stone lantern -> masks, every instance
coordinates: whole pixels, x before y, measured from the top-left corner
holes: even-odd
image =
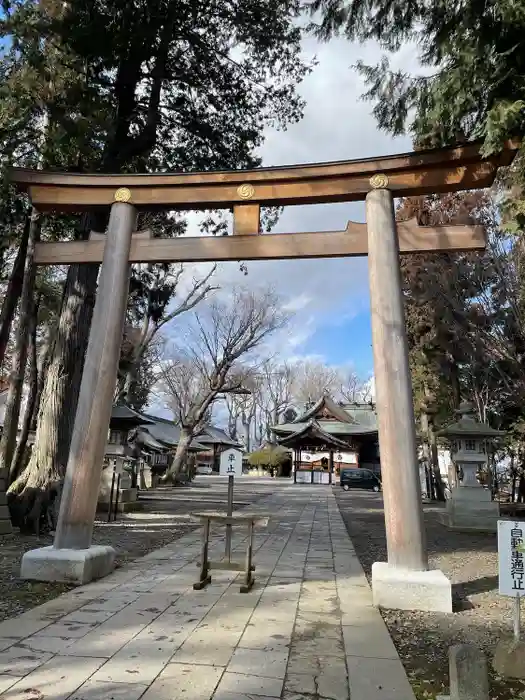
[[[118,508],[120,512],[140,509],[142,505],[138,500],[138,490],[132,482],[131,475],[124,468],[133,461],[135,456],[135,450],[129,442],[130,431],[140,426],[154,423],[125,405],[120,404],[113,407],[110,422],[99,491],[98,508],[101,512],[110,508],[110,500],[116,477],[120,477],[118,481]]]
[[[451,490],[451,497],[447,502],[443,522],[452,529],[472,531],[496,532],[499,514],[499,503],[492,501],[490,489],[484,488],[478,480],[477,475],[480,470],[487,465],[487,453],[486,446],[488,442],[505,434],[475,419],[472,405],[463,401],[458,410],[459,420],[441,431],[437,434],[448,439],[451,449],[451,458],[459,475],[458,483]]]

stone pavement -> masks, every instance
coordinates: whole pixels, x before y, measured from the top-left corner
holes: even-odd
[[[276,485],[275,493],[250,506],[249,511],[271,514],[270,526],[255,533],[256,584],[250,593],[241,595],[236,573],[212,572],[212,583],[203,591],[193,591],[201,539],[198,531],[185,536],[101,580],[75,590],[12,619],[0,623],[0,700],[177,700],[324,700],[415,700],[408,680],[379,612],[372,606],[371,592],[341,518],[331,488],[323,487]],[[222,556],[225,537],[215,534],[211,546],[211,559]],[[234,533],[233,545],[240,557],[244,553],[242,532]]]

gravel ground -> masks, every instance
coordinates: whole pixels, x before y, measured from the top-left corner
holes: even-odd
[[[432,698],[448,689],[448,647],[458,643],[469,643],[481,648],[491,661],[495,645],[502,636],[512,636],[512,626],[510,601],[497,594],[497,541],[495,535],[481,535],[452,532],[439,523],[436,516],[440,506],[431,504],[423,506],[431,568],[441,569],[453,582],[454,615],[398,611],[381,611],[419,699]],[[343,492],[339,487],[334,489],[340,510],[366,575],[370,578],[372,562],[386,560],[386,544],[382,501],[381,496],[367,492]],[[491,698],[498,700],[512,700],[525,697],[525,683],[520,681],[506,681],[498,677],[491,670]]]
[[[160,548],[199,526],[189,518],[190,511],[224,509],[226,504],[226,481],[212,477],[197,477],[195,484],[189,487],[169,488],[146,492],[141,497],[145,508],[140,512],[119,515],[117,522],[107,523],[107,515],[100,514],[95,523],[93,543],[111,545],[117,550],[117,566],[124,566],[130,561],[142,556],[155,549]],[[32,582],[19,579],[21,556],[28,550],[52,544],[52,537],[23,536],[15,534],[0,536],[0,620],[15,616],[61,594],[72,587],[67,584]],[[271,486],[263,482],[254,484],[248,481],[239,485],[235,492],[235,508],[241,508],[269,493]]]

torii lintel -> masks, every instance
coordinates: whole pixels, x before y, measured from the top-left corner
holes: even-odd
[[[191,173],[129,174],[85,174],[13,169],[12,179],[20,189],[27,191],[34,207],[39,211],[70,212],[90,211],[109,207],[116,201],[128,202],[138,209],[202,210],[212,208],[232,208],[234,215],[234,236],[217,238],[143,239],[133,238],[130,261],[192,261],[356,256],[367,254],[366,228],[350,222],[346,231],[260,235],[260,207],[354,201],[364,200],[369,192],[377,188],[387,188],[395,198],[490,187],[500,166],[510,165],[520,144],[509,141],[499,153],[484,157],[479,143],[369,159],[242,170]],[[411,225],[398,226],[401,252],[483,249],[485,242],[480,228],[471,226],[419,227]],[[80,242],[41,243],[37,246],[36,261],[41,264],[101,262],[105,242],[92,240]]]

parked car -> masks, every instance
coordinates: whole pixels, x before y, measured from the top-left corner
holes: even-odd
[[[213,471],[212,467],[209,465],[198,465],[196,468],[196,472],[197,474],[206,475],[210,475],[214,472]]]
[[[381,489],[381,481],[371,470],[359,468],[349,468],[341,470],[340,481],[341,487],[346,491],[353,489],[362,489],[371,490],[378,493]]]

